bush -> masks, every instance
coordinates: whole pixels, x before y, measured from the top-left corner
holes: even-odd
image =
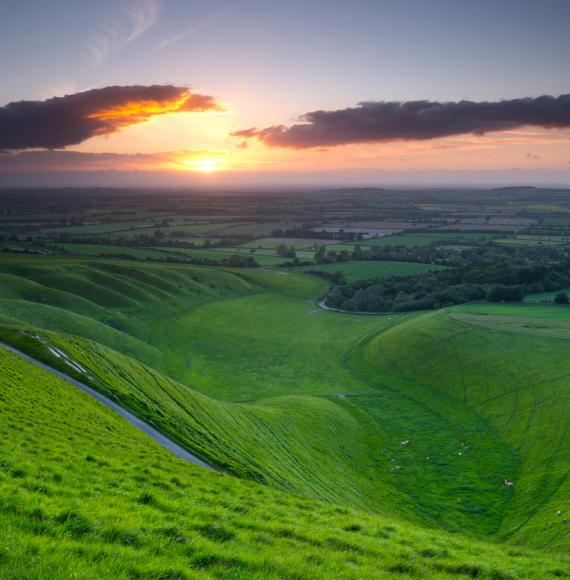
[[[569,303],[569,299],[567,293],[563,292],[559,292],[555,297],[554,299],[554,303],[557,304],[567,304]]]

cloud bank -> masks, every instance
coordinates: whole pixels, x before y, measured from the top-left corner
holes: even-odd
[[[22,101],[12,102],[0,108],[0,150],[17,150],[33,148],[55,149],[77,144],[97,135],[108,135],[128,126],[146,121],[155,116],[169,113],[211,111],[223,110],[221,106],[212,96],[190,92],[186,87],[167,85],[135,86],[111,86],[48,99],[43,101]]]
[[[327,147],[359,143],[379,143],[403,140],[426,140],[456,135],[471,134],[481,135],[489,132],[510,130],[525,126],[536,126],[546,128],[570,128],[570,94],[555,97],[546,95],[535,98],[524,98],[491,102],[458,101],[453,102],[418,101],[396,102],[361,102],[356,107],[334,110],[318,110],[304,114],[297,123],[290,126],[276,125],[261,129],[253,128],[232,132],[233,136],[245,139],[254,138],[269,146],[299,149],[318,147]]]
[[[204,158],[219,157],[219,152],[204,150],[183,150],[149,153],[93,153],[64,150],[53,150],[49,151],[10,151],[0,152],[0,174],[11,173],[27,174],[40,172],[51,173],[65,172],[70,173],[97,172],[123,172],[160,171],[177,169],[188,170],[190,162]]]

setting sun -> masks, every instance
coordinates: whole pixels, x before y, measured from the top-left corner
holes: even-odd
[[[189,160],[185,162],[186,166],[193,171],[204,173],[211,173],[223,170],[226,163],[224,159],[220,158],[204,158],[202,159]]]

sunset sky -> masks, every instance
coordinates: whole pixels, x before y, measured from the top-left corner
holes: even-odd
[[[566,0],[501,0],[470,2],[461,0],[307,0],[271,1],[113,0],[90,2],[71,0],[1,0],[0,7],[0,185],[144,185],[195,186],[455,184],[570,184],[570,2]]]

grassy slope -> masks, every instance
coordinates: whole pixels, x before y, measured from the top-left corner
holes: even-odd
[[[312,496],[394,512],[398,510],[398,492],[390,486],[374,486],[375,470],[359,419],[333,401],[308,397],[280,396],[256,405],[236,406],[214,401],[166,377],[155,369],[167,368],[176,376],[174,363],[183,355],[194,357],[192,346],[183,340],[172,341],[176,329],[191,328],[201,334],[194,320],[177,320],[178,309],[202,312],[191,305],[214,300],[211,304],[227,304],[230,308],[239,299],[215,301],[220,298],[246,293],[264,300],[277,286],[283,293],[283,301],[301,300],[322,290],[322,281],[315,278],[286,273],[253,272],[239,275],[219,270],[110,263],[52,260],[47,263],[35,260],[23,265],[14,262],[4,264],[4,298],[0,305],[0,314],[6,322],[20,327],[29,324],[50,330],[59,329],[79,337],[41,331],[50,344],[63,349],[87,369],[96,380],[93,386],[117,397],[126,405],[207,458],[238,474]],[[62,364],[41,345],[18,333],[4,331],[3,338],[55,366]],[[291,388],[277,388],[274,379],[266,388],[266,394],[281,395],[300,393]],[[227,398],[250,398],[245,390],[241,395]],[[108,320],[127,332],[109,326]],[[271,346],[276,349],[283,345],[282,341]],[[136,359],[124,357],[117,350]],[[332,364],[331,373],[339,366]]]
[[[42,333],[91,370],[101,390],[111,390],[127,404],[188,445],[242,475],[314,497],[330,499],[478,535],[497,534],[504,525],[503,517],[517,506],[519,483],[513,497],[502,485],[503,478],[518,471],[521,460],[516,444],[495,428],[486,408],[466,407],[451,389],[442,389],[436,381],[427,389],[415,380],[416,367],[406,344],[391,339],[413,324],[414,317],[366,317],[323,312],[315,308],[313,300],[326,286],[317,278],[287,272],[239,271],[163,265],[27,258],[24,262],[4,257],[0,264],[0,321],[22,326],[27,323],[78,337]],[[388,358],[370,355],[367,346],[383,340],[389,336]],[[235,406],[202,396],[187,387],[196,387],[214,398],[250,402]],[[449,352],[437,334],[425,352]],[[406,362],[404,379],[396,373],[400,358]],[[481,432],[488,433],[483,441],[471,441]],[[460,350],[449,368],[457,370]],[[402,439],[413,439],[412,446],[400,446]],[[420,364],[416,372],[432,377]],[[518,513],[530,513],[525,503]],[[464,456],[462,442],[471,446]],[[379,331],[386,334],[368,343]]]
[[[570,573],[569,559],[472,542],[334,505],[309,500],[220,474],[212,473],[176,459],[110,411],[70,385],[0,349],[0,522],[0,575],[4,578],[137,578],[141,579],[228,578],[314,578],[453,577],[469,575],[481,578],[549,578]]]
[[[448,504],[447,493],[457,483],[450,478],[426,504],[417,490],[401,488],[401,482],[391,470],[394,449],[410,430],[401,421],[402,412],[421,424],[434,422],[426,408],[395,400],[389,415],[381,405],[358,405],[335,395],[375,393],[377,386],[355,375],[345,364],[352,345],[370,333],[398,322],[398,317],[364,317],[322,312],[312,301],[326,286],[319,278],[284,272],[254,270],[237,274],[228,271],[172,266],[55,260],[29,260],[25,265],[4,263],[5,294],[11,294],[1,306],[0,311],[18,315],[19,320],[85,337],[128,355],[219,399],[256,402],[256,406],[227,408],[206,399],[196,406],[196,393],[177,386],[176,403],[182,408],[174,408],[165,394],[174,386],[158,373],[136,368],[136,362],[80,340],[53,335],[49,338],[100,378],[99,389],[112,389],[130,407],[175,434],[186,444],[235,472],[316,497],[326,498],[480,534],[494,530],[500,518],[488,500],[481,500],[487,509],[468,521],[460,506]],[[418,468],[418,483],[425,489],[433,488],[433,476]],[[435,431],[445,433],[454,427],[443,419],[435,421]],[[471,477],[460,464],[454,473],[461,480]],[[43,301],[29,302],[28,286],[34,279],[34,299]],[[212,416],[217,420],[211,432],[195,426],[212,425]]]
[[[420,396],[435,393],[452,397],[487,419],[488,427],[479,433],[475,430],[464,439],[471,448],[464,460],[469,461],[492,438],[501,438],[516,455],[511,463],[498,456],[495,449],[484,450],[485,462],[496,464],[495,485],[498,499],[511,492],[502,484],[503,478],[515,479],[513,498],[507,503],[499,536],[551,549],[567,548],[570,543],[570,531],[554,513],[559,510],[566,514],[570,511],[569,492],[570,453],[568,417],[570,364],[567,354],[568,324],[549,320],[562,310],[548,306],[512,307],[505,305],[481,305],[462,307],[422,316],[400,325],[362,345],[361,356],[376,368],[383,379],[400,390]],[[486,309],[490,314],[480,315]],[[538,316],[543,322],[537,325]]]
[[[236,474],[309,496],[364,507],[384,505],[386,513],[396,513],[394,507],[398,495],[395,490],[376,488],[371,481],[375,473],[367,461],[367,448],[362,439],[362,429],[356,418],[330,401],[308,397],[277,397],[255,405],[241,405],[215,401],[172,380],[154,370],[95,343],[54,333],[40,333],[44,342],[40,343],[20,331],[15,334],[4,328],[0,337],[37,358],[74,376],[114,399],[212,463]],[[76,372],[48,351],[48,346],[59,348],[85,369],[86,373]]]

